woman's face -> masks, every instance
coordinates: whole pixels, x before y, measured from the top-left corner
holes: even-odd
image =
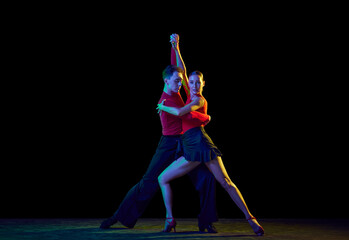
[[[202,78],[197,75],[191,75],[189,78],[189,84],[190,92],[194,94],[202,94],[203,88],[205,84],[205,83]]]

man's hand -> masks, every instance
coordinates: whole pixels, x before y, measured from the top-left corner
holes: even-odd
[[[204,121],[204,126],[205,126],[211,121],[211,117],[212,116],[208,115],[209,119],[205,122]]]

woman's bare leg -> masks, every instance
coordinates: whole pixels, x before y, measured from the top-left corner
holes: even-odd
[[[249,219],[252,215],[249,210],[241,193],[234,183],[231,180],[226,170],[222,160],[221,157],[217,157],[217,158],[211,161],[206,163],[207,167],[211,170],[216,179],[227,192],[235,203],[245,215],[246,219]],[[260,225],[258,223],[255,219],[249,221],[251,226],[252,227],[254,231],[258,231]]]
[[[196,167],[201,163],[199,162],[194,162],[188,161],[183,157],[181,157],[175,161],[162,172],[158,178],[164,201],[166,209],[166,217],[169,218],[173,217],[172,210],[172,190],[170,185],[170,181],[180,177],[186,174]]]

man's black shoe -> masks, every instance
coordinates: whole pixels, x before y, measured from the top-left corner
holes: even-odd
[[[103,221],[100,226],[100,229],[107,229],[111,227],[109,226],[111,226],[117,222],[117,220],[111,217],[112,218],[109,218]]]
[[[218,233],[217,229],[215,227],[211,222],[210,224],[204,225],[199,224],[199,231],[202,233],[204,233],[207,228],[207,232],[210,233]]]

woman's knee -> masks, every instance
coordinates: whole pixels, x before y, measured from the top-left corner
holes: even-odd
[[[226,190],[236,189],[236,188],[235,184],[229,179],[230,178],[224,177],[224,179],[220,181],[221,186]]]
[[[165,175],[163,173],[159,175],[158,178],[158,182],[160,186],[161,186],[167,183]]]

